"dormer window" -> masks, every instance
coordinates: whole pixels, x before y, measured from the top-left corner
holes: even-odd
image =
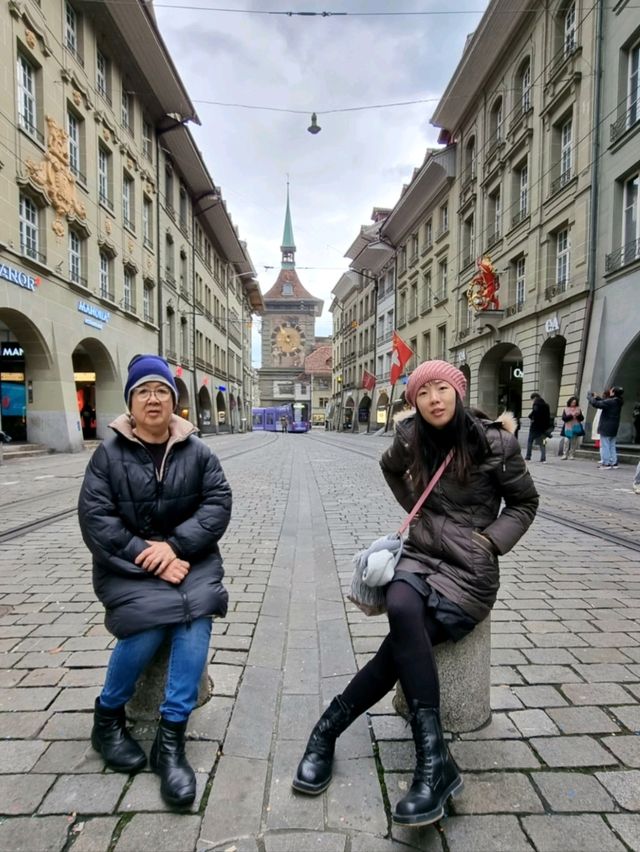
[[[293,287],[291,283],[287,282],[285,282],[282,286],[282,295],[285,296],[292,296],[293,294]]]

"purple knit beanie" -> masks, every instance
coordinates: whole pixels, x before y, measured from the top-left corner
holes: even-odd
[[[459,397],[464,400],[467,386],[467,379],[460,370],[447,362],[440,360],[430,360],[419,365],[410,375],[405,393],[405,398],[410,405],[415,406],[417,394],[420,388],[427,383],[437,381],[445,381],[452,385]]]
[[[128,365],[128,375],[124,391],[125,402],[130,406],[130,396],[132,391],[141,384],[150,381],[161,382],[168,386],[172,392],[175,404],[177,404],[178,394],[176,383],[166,360],[158,355],[146,354],[135,356]]]

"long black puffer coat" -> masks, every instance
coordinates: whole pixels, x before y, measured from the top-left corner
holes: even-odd
[[[152,456],[134,435],[128,415],[122,415],[109,425],[117,433],[96,449],[87,468],[79,499],[79,519],[83,539],[93,555],[93,583],[96,595],[106,608],[105,623],[112,635],[122,638],[150,628],[188,622],[206,615],[225,616],[228,596],[222,582],[224,573],[218,543],[229,523],[232,503],[231,491],[217,458],[195,434],[194,426],[173,415],[170,425],[170,437],[160,475],[156,471]],[[171,584],[135,565],[134,560],[147,547],[146,540],[167,540],[179,557],[191,563],[190,571],[180,585]]]
[[[459,606],[478,622],[485,618],[495,602],[499,585],[499,569],[497,555],[507,553],[524,534],[534,519],[538,504],[538,494],[523,459],[519,444],[512,433],[516,425],[514,417],[502,415],[497,422],[475,420],[486,438],[484,461],[473,467],[467,484],[461,485],[451,470],[447,469],[412,523],[402,554],[418,564],[432,588]],[[409,472],[413,459],[414,416],[397,423],[394,442],[381,458],[382,471],[397,500],[407,511],[411,511],[420,494],[415,493]],[[505,504],[501,512],[501,500]]]

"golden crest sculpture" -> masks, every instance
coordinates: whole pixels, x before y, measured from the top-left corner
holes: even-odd
[[[472,280],[467,291],[467,297],[469,306],[477,311],[498,310],[500,309],[497,293],[499,289],[499,283],[497,271],[490,258],[486,256],[477,259],[477,265],[478,271]]]
[[[52,226],[53,231],[59,236],[63,236],[65,231],[62,217],[84,221],[86,217],[86,209],[77,196],[76,180],[69,167],[68,134],[50,116],[46,116],[48,132],[47,137],[47,148],[43,161],[37,164],[30,160],[25,161],[31,182],[41,190],[53,208],[57,216]]]

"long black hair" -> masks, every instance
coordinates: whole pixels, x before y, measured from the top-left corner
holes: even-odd
[[[488,444],[479,419],[488,419],[480,410],[466,411],[460,398],[457,396],[453,418],[445,427],[438,429],[429,425],[416,408],[414,419],[413,444],[413,460],[410,470],[411,477],[417,487],[423,490],[450,450],[454,449],[454,456],[449,467],[462,485],[468,482],[471,469],[485,458],[488,452]]]

